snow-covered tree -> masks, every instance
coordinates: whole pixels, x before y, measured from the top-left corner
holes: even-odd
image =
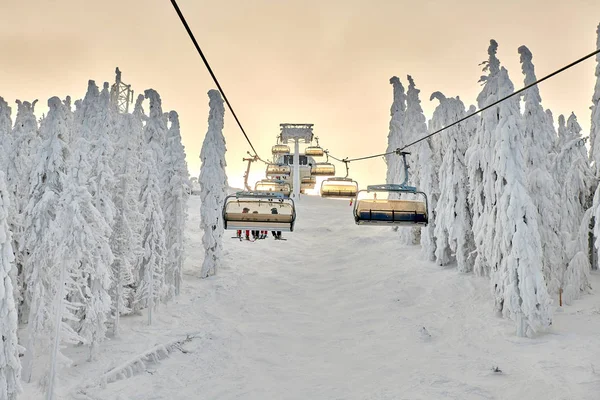
[[[100,94],[94,80],[89,80],[88,85],[88,90],[75,115],[75,121],[77,134],[74,140],[76,151],[75,158],[82,160],[79,179],[86,184],[94,200],[96,208],[101,212],[110,227],[116,212],[112,198],[115,184],[114,172],[111,167],[114,157],[114,150],[111,135],[117,128],[116,111],[110,102],[110,96],[107,83]]]
[[[150,89],[145,91],[145,97],[150,100],[150,114],[144,129],[145,144],[143,156],[144,168],[142,179],[142,187],[141,200],[143,204],[144,214],[142,236],[142,246],[144,250],[142,261],[139,271],[139,285],[136,292],[136,310],[145,305],[148,309],[148,324],[152,324],[152,313],[157,306],[159,301],[164,295],[164,276],[166,244],[165,242],[164,217],[162,206],[163,190],[160,185],[159,167],[163,161],[163,151],[162,147],[164,142],[163,127],[163,117],[159,94],[155,91]]]
[[[27,255],[20,250],[22,241],[24,220],[24,211],[29,199],[30,183],[30,178],[40,141],[37,122],[34,112],[36,100],[31,103],[17,100],[17,114],[12,134],[12,144],[11,151],[8,156],[7,175],[7,184],[11,200],[11,209],[9,215],[9,222],[13,236],[13,249],[15,253],[15,264],[18,271],[18,278],[15,284],[18,294],[15,298],[20,307],[20,318],[27,318],[29,304],[23,301],[22,294],[25,289],[23,285],[23,272],[24,259]]]
[[[441,147],[445,149],[442,162],[439,169],[440,183],[440,195],[435,212],[436,217],[434,234],[436,241],[436,261],[441,265],[446,265],[454,258],[457,263],[458,270],[462,272],[472,272],[473,259],[470,255],[475,249],[472,230],[472,222],[468,197],[468,181],[465,154],[477,126],[476,116],[449,129],[441,134]],[[429,100],[437,99],[441,102],[434,112],[430,125],[432,131],[438,130],[466,116],[464,104],[459,98],[446,98],[441,92],[434,92]]]
[[[595,58],[597,63],[595,71],[596,81],[595,87],[592,99],[592,107],[590,136],[591,142],[590,159],[593,164],[596,177],[600,177],[600,54],[597,54]],[[597,35],[596,48],[600,48],[600,23],[597,29]]]
[[[491,244],[489,238],[493,237],[489,217],[491,208],[496,202],[495,188],[497,175],[490,164],[494,156],[495,134],[499,119],[499,108],[496,106],[484,111],[481,115],[474,138],[466,154],[469,180],[469,199],[473,220],[473,230],[476,247],[476,256],[474,262],[474,272],[479,275],[489,276],[491,267],[490,259],[492,254]],[[498,100],[498,75],[500,71],[500,62],[496,56],[498,44],[495,40],[490,40],[490,45],[488,49],[488,60],[484,62],[483,71],[488,72],[488,76],[482,76],[479,81],[485,83],[477,99],[479,110]]]
[[[0,171],[0,335],[2,339],[0,343],[0,399],[15,400],[21,389],[20,383],[21,365],[19,357],[19,350],[17,333],[18,323],[17,311],[13,294],[13,282],[10,275],[13,261],[13,255],[11,235],[8,223],[9,197],[5,182],[4,172]]]
[[[558,119],[558,137],[556,145],[557,153],[559,153],[563,148],[566,142],[569,140],[567,136],[566,125],[564,115],[560,115]],[[557,177],[558,180],[561,177]]]
[[[87,344],[90,348],[89,360],[93,359],[96,355],[98,344],[104,340],[106,335],[106,324],[111,307],[109,292],[112,278],[111,269],[113,258],[108,239],[110,229],[104,218],[94,204],[94,200],[86,187],[78,182],[77,175],[79,166],[75,166],[65,183],[60,200],[60,210],[53,225],[57,245],[53,254],[56,265],[60,265],[70,277],[74,285],[68,298],[77,298],[81,303],[77,308],[81,319],[72,322],[83,343]]]
[[[71,129],[67,108],[58,97],[53,97],[48,100],[49,112],[40,125],[40,134],[43,139],[36,156],[36,161],[31,174],[31,187],[28,204],[25,210],[25,227],[21,251],[29,253],[24,265],[24,278],[27,290],[24,297],[31,306],[28,317],[26,351],[23,363],[23,379],[28,383],[31,379],[35,348],[48,349],[48,340],[54,330],[52,305],[56,298],[56,294],[59,287],[59,273],[52,263],[52,258],[47,255],[54,253],[57,242],[51,231],[52,224],[59,210],[58,203],[65,184],[71,153],[68,143]]]
[[[435,258],[435,211],[439,195],[439,182],[437,173],[441,162],[434,140],[430,138],[419,143],[408,149],[412,154],[409,158],[412,169],[408,171],[412,173],[409,182],[428,195],[429,212],[429,224],[423,228],[417,227],[403,228],[403,242],[415,244],[421,242],[424,256],[432,262]],[[407,106],[404,124],[404,132],[410,133],[410,141],[422,138],[428,134],[426,119],[424,115],[419,97],[420,90],[416,88],[413,78],[408,74]]]
[[[555,206],[559,203],[558,186],[555,178],[551,172],[551,160],[555,157],[553,151],[557,135],[542,106],[538,86],[534,86],[523,93],[524,104],[524,119],[526,162],[528,191],[538,212],[538,227],[541,239],[543,253],[542,266],[548,290],[551,294],[558,294],[560,283],[564,266],[562,262],[565,258],[562,248],[559,232],[560,219],[559,208]],[[524,86],[530,85],[537,80],[532,61],[533,56],[526,46],[522,46],[518,49],[523,74],[525,75]]]
[[[170,298],[174,295],[179,294],[183,269],[184,233],[188,195],[189,181],[189,175],[185,158],[185,151],[181,141],[179,118],[177,112],[171,111],[169,115],[170,127],[168,131],[165,150],[165,172],[167,176],[167,188],[163,202],[165,206],[164,212],[165,216],[165,232],[167,251],[166,263],[170,266],[166,271],[165,278],[168,292],[166,297]]]
[[[538,228],[538,212],[528,192],[527,185],[525,143],[525,129],[519,107],[519,99],[514,97],[499,104],[497,117],[498,121],[494,134],[494,149],[491,169],[496,176],[494,188],[496,201],[489,209],[489,213],[481,217],[487,219],[493,235],[485,238],[492,250],[487,260],[491,266],[491,280],[496,310],[503,315],[515,321],[517,336],[530,336],[548,327],[551,323],[551,301],[548,294],[542,271],[543,259],[541,239]],[[503,97],[513,92],[514,88],[505,68],[501,68],[497,75],[498,96]]]
[[[207,277],[216,274],[221,263],[223,226],[221,219],[221,211],[228,187],[227,176],[225,171],[226,163],[225,159],[226,147],[225,139],[222,132],[224,125],[224,111],[223,100],[219,91],[215,90],[208,91],[210,111],[208,121],[208,128],[201,151],[200,158],[202,163],[199,180],[201,188],[201,226],[204,232],[202,241],[205,251],[205,256],[201,271],[201,277]]]
[[[120,114],[120,134],[115,145],[115,165],[120,166],[116,171],[117,183],[114,194],[114,202],[117,212],[114,223],[111,239],[111,248],[113,252],[114,260],[112,265],[114,281],[111,292],[114,316],[113,329],[114,335],[118,334],[120,314],[126,314],[130,312],[132,292],[132,288],[136,282],[133,271],[138,264],[138,258],[144,253],[141,244],[141,229],[142,215],[140,211],[139,198],[141,191],[141,185],[137,178],[141,162],[139,157],[143,126],[140,109],[141,101],[136,104],[137,110],[132,114]]]
[[[563,290],[563,299],[567,303],[579,297],[580,293],[589,289],[589,273],[590,265],[588,257],[589,251],[589,242],[588,238],[591,213],[591,209],[587,212],[591,205],[592,185],[595,179],[588,161],[588,154],[581,135],[581,129],[574,114],[571,114],[566,125],[563,115],[559,116],[559,131],[562,131],[561,141],[563,146],[555,160],[554,167],[560,197],[559,201],[561,241],[565,258],[559,276]]]
[[[6,101],[0,96],[0,170],[6,171],[7,159],[8,155],[11,150],[11,135],[10,135],[12,127],[11,110]]]
[[[406,107],[406,97],[403,85],[397,76],[390,78],[390,82],[393,86],[393,102],[390,111],[391,118],[389,126],[388,143],[386,152],[392,152],[399,148],[403,145],[403,129]],[[386,177],[386,183],[391,184],[397,184],[403,182],[404,178],[404,171],[401,157],[395,154],[386,155],[387,170]]]

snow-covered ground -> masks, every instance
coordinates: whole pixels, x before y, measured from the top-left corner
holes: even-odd
[[[226,231],[225,258],[217,276],[204,280],[198,279],[203,256],[199,223],[199,196],[191,196],[187,234],[188,255],[185,268],[185,284],[182,295],[171,304],[160,307],[152,326],[146,326],[146,316],[123,317],[121,337],[104,342],[97,362],[86,363],[87,349],[65,351],[76,364],[59,372],[64,398],[131,400],[170,399],[562,399],[600,399],[600,296],[593,294],[555,313],[552,331],[533,339],[516,338],[513,322],[493,316],[489,281],[422,261],[417,247],[401,247],[394,242],[395,234],[388,228],[355,226],[347,201],[304,196],[298,204],[298,217],[295,232],[284,234],[288,241],[263,240],[250,242],[229,239],[231,231]],[[167,357],[132,369],[133,375],[101,385],[102,375],[159,345],[187,340]],[[35,383],[25,386],[24,399],[43,398]],[[592,274],[592,285],[600,288],[600,275]]]

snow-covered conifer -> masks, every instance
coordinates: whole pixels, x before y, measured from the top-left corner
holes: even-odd
[[[30,187],[30,178],[36,155],[40,142],[37,121],[33,111],[37,100],[31,103],[17,100],[17,114],[12,134],[12,148],[8,156],[7,177],[7,185],[11,200],[11,210],[9,214],[9,221],[13,235],[13,249],[15,253],[15,262],[18,272],[18,278],[15,284],[18,294],[16,299],[20,306],[20,318],[27,318],[29,302],[25,302],[21,295],[25,289],[23,285],[23,267],[26,254],[20,250],[22,241],[24,220],[24,211],[28,203]]]
[[[591,142],[590,159],[594,167],[594,172],[597,178],[600,177],[600,54],[597,54],[595,58],[597,63],[595,71],[596,81],[595,87],[592,99],[592,103],[591,110],[592,110],[590,136]],[[600,48],[600,23],[597,29],[597,35],[596,48]]]
[[[78,314],[82,317],[77,321],[72,321],[81,340],[90,347],[89,361],[93,359],[97,351],[98,344],[104,340],[106,335],[106,324],[111,306],[109,291],[112,279],[111,268],[113,257],[108,240],[110,228],[94,204],[94,200],[86,187],[79,183],[77,165],[66,180],[60,200],[60,209],[53,227],[57,245],[53,254],[54,262],[63,269],[73,282],[74,287],[68,288],[80,295],[74,296],[72,292],[68,298],[76,299],[82,303],[78,307]]]
[[[142,234],[143,240],[142,244],[144,251],[141,265],[138,271],[139,275],[139,285],[136,292],[136,310],[144,306],[148,307],[148,323],[152,324],[152,313],[157,306],[159,301],[164,295],[164,274],[166,250],[164,216],[162,207],[163,189],[160,185],[160,178],[159,167],[163,162],[163,155],[164,131],[166,132],[161,106],[160,97],[156,91],[150,89],[145,91],[145,97],[150,100],[150,114],[144,129],[145,144],[143,156],[144,170],[142,177],[142,188],[141,199],[144,211],[144,218]]]
[[[491,170],[496,176],[494,188],[496,201],[489,209],[489,213],[481,217],[488,220],[494,234],[486,238],[492,250],[487,260],[491,266],[491,281],[496,310],[515,321],[517,336],[530,336],[548,327],[551,323],[551,301],[548,294],[542,271],[543,260],[542,247],[538,226],[538,212],[527,190],[526,157],[524,149],[526,141],[524,123],[519,110],[519,98],[512,98],[498,104],[498,122],[494,134],[494,149]],[[513,92],[514,88],[505,68],[501,68],[497,75],[498,96],[503,97]]]
[[[489,239],[492,235],[490,221],[488,217],[492,206],[496,201],[494,189],[497,175],[492,169],[490,163],[494,155],[495,132],[498,121],[499,110],[496,106],[484,111],[481,115],[475,135],[466,154],[469,180],[469,201],[473,218],[473,230],[476,247],[476,256],[474,262],[474,272],[479,275],[489,276],[491,265],[489,261],[492,251]],[[488,76],[482,76],[479,81],[485,83],[477,99],[479,110],[498,100],[498,75],[500,71],[500,62],[496,56],[498,44],[495,40],[490,40],[490,45],[488,49],[488,60],[484,62],[483,71],[488,72]]]
[[[562,249],[559,233],[560,218],[558,204],[559,199],[557,182],[551,171],[551,161],[554,157],[553,151],[556,139],[556,133],[545,112],[541,105],[541,99],[538,86],[534,86],[524,92],[523,96],[525,105],[523,118],[524,122],[525,138],[524,149],[526,153],[527,182],[528,191],[538,212],[538,225],[543,251],[542,267],[549,293],[557,294],[560,287],[561,271],[565,268],[561,261],[565,259]],[[530,85],[537,80],[532,61],[532,54],[526,46],[521,46],[518,50],[524,78],[524,86]]]
[[[111,239],[111,248],[113,252],[114,260],[112,265],[114,282],[111,291],[114,316],[113,329],[114,335],[118,334],[120,314],[126,314],[130,312],[132,291],[131,287],[136,283],[133,270],[138,264],[138,257],[142,256],[141,237],[140,227],[143,216],[140,212],[139,197],[141,190],[140,182],[136,178],[139,174],[141,161],[139,157],[143,126],[139,110],[133,114],[122,114],[119,119],[120,123],[119,135],[115,144],[115,164],[119,169],[115,170],[117,182],[114,194],[114,202],[117,212],[115,218]],[[136,106],[140,107],[141,102]]]
[[[19,356],[17,331],[18,323],[17,310],[13,295],[13,283],[10,275],[12,266],[13,256],[11,235],[8,223],[9,197],[5,182],[4,173],[0,170],[0,334],[2,338],[0,342],[0,399],[16,400],[18,394],[21,390],[20,382],[21,366]]]
[[[556,148],[558,153],[559,152],[561,151],[565,143],[569,140],[567,137],[566,124],[565,120],[564,115],[561,114],[558,119],[558,138]],[[560,177],[556,178],[560,180]]]
[[[50,229],[58,211],[58,202],[64,187],[71,156],[71,151],[68,144],[71,130],[69,112],[57,96],[48,100],[49,112],[40,125],[40,135],[43,139],[36,156],[36,161],[31,174],[31,187],[28,204],[25,210],[25,226],[23,240],[23,251],[28,253],[24,266],[24,277],[27,290],[24,296],[31,306],[28,317],[26,351],[23,363],[23,379],[28,383],[31,379],[35,348],[48,348],[48,339],[53,333],[52,305],[55,300],[58,287],[58,273],[52,264],[52,258],[47,256],[54,253],[57,241]]]
[[[555,159],[554,168],[560,197],[559,202],[561,240],[565,256],[559,273],[564,301],[568,303],[579,296],[581,292],[590,288],[588,279],[590,266],[588,256],[588,237],[590,220],[592,208],[587,212],[591,205],[592,185],[594,178],[592,170],[589,164],[587,150],[581,137],[581,129],[574,114],[571,114],[565,126],[564,116],[559,116],[559,122],[561,127],[563,147]]]
[[[403,145],[403,140],[402,136],[404,120],[406,108],[406,97],[403,85],[397,76],[390,78],[390,82],[393,86],[393,102],[390,111],[391,118],[389,126],[388,143],[386,152],[392,152],[399,148]],[[404,171],[401,158],[395,154],[386,155],[387,170],[386,177],[386,183],[391,184],[397,184],[403,182]]]
[[[11,109],[7,102],[0,96],[0,170],[6,171],[7,161],[8,156],[11,150],[12,145],[11,144],[12,140],[11,139],[12,135],[10,134],[12,129]]]
[[[185,159],[185,151],[181,142],[179,118],[177,112],[172,111],[168,114],[171,125],[168,131],[165,150],[165,168],[167,188],[163,202],[165,206],[164,212],[165,216],[165,234],[167,250],[165,278],[168,298],[179,293],[183,268],[184,232],[188,194],[189,176]]]
[[[222,246],[223,224],[221,220],[221,212],[224,200],[226,196],[228,184],[225,170],[226,164],[225,158],[226,146],[225,139],[222,132],[224,125],[224,111],[223,100],[219,91],[211,89],[208,93],[210,108],[208,122],[208,130],[204,139],[200,157],[202,163],[199,180],[201,188],[201,226],[204,232],[202,241],[205,251],[205,256],[201,271],[201,277],[207,277],[215,274],[218,270],[221,262]]]
[[[427,227],[421,228],[417,227],[403,228],[403,242],[415,244],[421,242],[424,256],[429,260],[435,260],[435,211],[439,195],[439,188],[438,171],[441,160],[437,153],[434,140],[428,139],[414,145],[409,151],[413,152],[409,158],[412,169],[408,170],[411,174],[409,182],[428,195],[429,206],[429,222]],[[419,139],[427,135],[428,131],[426,121],[419,97],[420,90],[416,88],[413,78],[409,74],[407,78],[409,82],[407,93],[407,106],[404,124],[404,132],[410,133],[411,140]]]
[[[476,122],[467,120],[463,123],[453,127],[444,132],[441,137],[441,146],[445,149],[442,162],[439,170],[440,182],[440,195],[435,214],[436,261],[441,265],[449,263],[453,254],[457,264],[458,270],[462,272],[468,272],[472,271],[473,259],[470,254],[475,248],[472,230],[472,223],[468,198],[468,181],[465,157],[465,153],[476,128]],[[459,98],[446,98],[441,92],[436,92],[431,95],[431,100],[438,99],[440,103],[433,113],[430,128],[435,131],[456,121],[465,116],[465,106]]]

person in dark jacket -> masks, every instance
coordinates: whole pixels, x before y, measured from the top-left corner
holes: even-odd
[[[275,239],[280,239],[281,237],[281,231],[272,231],[272,234]],[[271,213],[274,214],[278,214],[278,211],[276,207],[274,207],[271,209]]]

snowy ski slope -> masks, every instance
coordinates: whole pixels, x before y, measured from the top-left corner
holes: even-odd
[[[530,340],[515,337],[513,322],[493,316],[491,298],[487,280],[421,261],[418,247],[402,247],[394,243],[394,234],[389,228],[357,227],[353,222],[348,201],[305,196],[299,201],[296,232],[284,234],[288,241],[263,240],[241,243],[226,232],[224,265],[215,278],[198,279],[203,254],[199,224],[199,196],[191,196],[190,201],[184,293],[173,303],[159,308],[154,325],[147,327],[145,316],[123,317],[121,337],[104,343],[98,361],[86,363],[86,349],[66,351],[77,364],[61,371],[61,387],[67,398],[131,400],[170,399],[481,399],[599,399],[600,387],[600,296],[590,295],[555,314],[552,332]],[[158,351],[159,359],[135,366],[133,360],[160,345],[172,344],[168,358]],[[34,399],[44,397],[35,384],[29,384],[23,398]],[[130,377],[107,372],[131,364]],[[600,286],[600,276],[592,275],[594,287]],[[502,373],[491,371],[498,366]]]

